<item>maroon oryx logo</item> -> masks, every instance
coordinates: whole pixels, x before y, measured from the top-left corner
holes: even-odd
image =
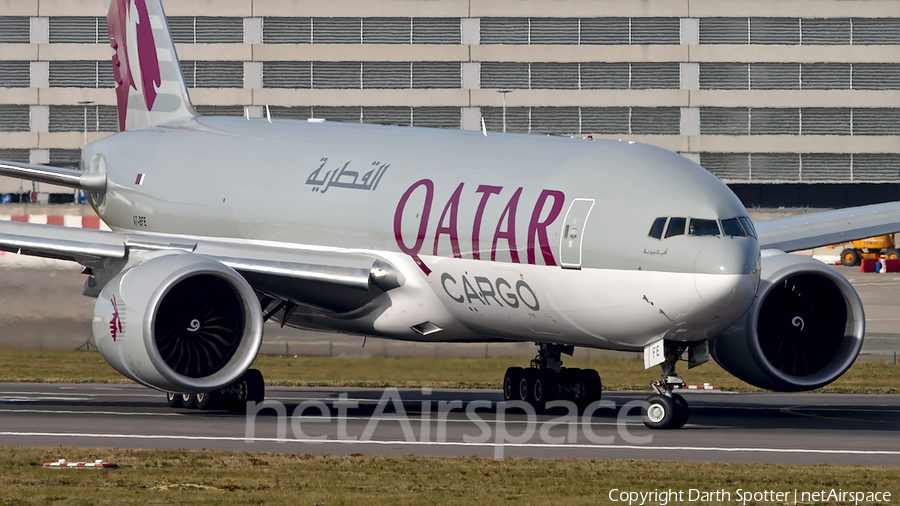
[[[110,327],[111,337],[114,342],[116,342],[118,334],[123,331],[116,300],[114,295],[111,299],[111,303],[113,308],[113,316],[110,322]]]

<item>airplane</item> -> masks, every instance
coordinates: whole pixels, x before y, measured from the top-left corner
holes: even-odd
[[[250,368],[262,343],[264,322],[270,319],[292,327],[421,342],[535,342],[539,351],[529,367],[509,367],[503,378],[503,398],[542,407],[554,400],[570,400],[583,407],[600,399],[602,386],[598,371],[562,367],[562,357],[579,347],[644,353],[645,367],[660,365],[661,375],[641,412],[647,428],[676,429],[688,422],[689,406],[676,390],[684,384],[674,366],[687,352],[689,368],[713,358],[728,372],[752,385],[775,391],[809,391],[834,381],[852,365],[863,344],[865,310],[851,284],[834,269],[816,260],[786,253],[900,230],[900,202],[752,222],[740,200],[717,177],[681,155],[642,143],[360,124],[198,115],[192,106],[160,0],[112,0],[107,16],[121,132],[82,147],[82,170],[0,161],[0,174],[81,189],[111,232],[12,222],[0,223],[0,250],[77,261],[88,275],[83,294],[96,298],[92,324],[94,340],[108,364],[133,381],[167,393],[170,406],[216,408],[229,400],[261,402],[266,394],[261,373]]]

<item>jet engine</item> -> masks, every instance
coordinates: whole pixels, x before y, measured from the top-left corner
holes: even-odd
[[[217,261],[193,253],[165,251],[131,254],[128,265],[103,287],[95,305],[92,327],[95,341],[105,360],[120,373],[141,384],[169,392],[193,393],[211,391],[236,381],[249,367],[257,355],[263,336],[263,318],[257,297],[248,283],[235,271]]]
[[[710,352],[716,362],[733,375],[757,387],[778,391],[802,391],[814,389],[830,383],[842,375],[854,362],[862,347],[865,319],[862,304],[856,292],[849,282],[833,268],[811,258],[769,250],[762,253],[761,278],[756,298],[746,314],[733,325],[710,342]]]

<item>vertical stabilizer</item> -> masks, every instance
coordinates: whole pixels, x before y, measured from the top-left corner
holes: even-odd
[[[114,51],[112,60],[116,87],[120,131],[130,130],[194,117],[198,115],[191,105],[183,75],[180,68],[173,41],[160,0],[111,0],[107,16],[110,44]]]

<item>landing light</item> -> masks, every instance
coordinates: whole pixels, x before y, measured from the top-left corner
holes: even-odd
[[[385,269],[374,267],[370,270],[371,275],[376,279],[381,279],[387,276],[388,272]]]

